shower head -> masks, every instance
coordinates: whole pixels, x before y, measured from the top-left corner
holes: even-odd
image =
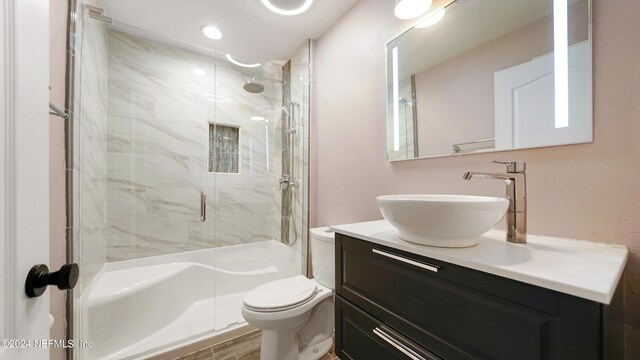
[[[244,86],[243,87],[245,91],[252,93],[262,93],[264,90],[264,85],[256,80],[257,79],[253,78],[250,80],[245,82]]]
[[[264,85],[260,82],[257,80],[260,79],[265,80],[273,82],[282,84],[286,84],[284,82],[279,80],[261,77],[255,76],[257,77],[254,77],[250,80],[245,82],[243,86],[244,90],[251,93],[262,93],[264,90]]]

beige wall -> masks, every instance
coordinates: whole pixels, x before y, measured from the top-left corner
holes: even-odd
[[[65,236],[66,216],[65,211],[65,168],[64,145],[64,120],[55,116],[50,116],[50,250],[50,268],[55,271],[66,262],[65,253],[66,249]],[[67,13],[67,0],[51,0],[50,5],[50,100],[60,107],[64,108],[65,98],[65,80]],[[50,335],[52,339],[65,339],[65,307],[66,291],[49,291],[51,298],[51,313],[56,319]],[[64,348],[51,348],[51,359],[64,359]]]
[[[640,45],[636,38],[640,30],[640,2],[636,0],[594,1],[594,143],[588,144],[490,154],[390,163],[386,161],[385,128],[385,42],[410,25],[393,18],[393,2],[386,0],[361,0],[333,27],[317,41],[315,51],[315,75],[312,151],[312,173],[315,177],[311,194],[311,226],[330,225],[382,218],[374,202],[377,195],[399,193],[445,193],[491,195],[503,195],[503,184],[483,181],[464,182],[461,176],[465,170],[501,170],[499,166],[488,164],[491,159],[511,159],[528,162],[529,233],[625,244],[631,251],[623,286],[624,321],[615,321],[616,312],[610,312],[614,319],[608,323],[615,329],[624,328],[628,360],[640,357],[640,183]]]

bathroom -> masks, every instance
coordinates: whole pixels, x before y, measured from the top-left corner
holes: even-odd
[[[635,359],[640,357],[640,225],[639,160],[640,64],[640,3],[634,0],[598,1],[529,0],[496,6],[496,0],[404,0],[429,5],[414,17],[398,13],[403,0],[251,0],[241,1],[6,0],[2,7],[2,83],[3,153],[0,227],[4,233],[0,254],[5,272],[0,279],[0,359],[397,359]],[[532,114],[558,128],[576,129],[565,138],[531,136],[533,130],[499,132],[500,114],[498,104],[499,77],[535,59],[540,65],[558,53],[559,14],[564,14],[567,63],[569,127],[558,123],[558,67],[536,102],[552,104]],[[424,202],[437,207],[436,195],[451,194],[444,203],[491,198],[499,215],[463,248],[417,245],[385,207],[412,202],[389,196],[401,194],[418,203],[405,217],[420,213]],[[530,24],[543,28],[525,42],[526,51],[508,51],[473,27],[497,32]],[[259,310],[255,301],[258,288],[272,294],[274,281],[281,286],[281,299],[293,288],[313,286],[313,295],[278,309]],[[24,281],[36,263],[78,282],[71,291],[59,284],[28,291]],[[432,329],[406,309],[379,310],[416,302],[458,315]],[[286,312],[296,308],[311,318],[304,330],[291,326],[275,331],[256,317]],[[570,331],[580,346],[563,340],[563,298],[585,309]],[[425,281],[433,270],[396,271],[407,260],[436,269],[446,278],[448,268],[461,272],[450,278]],[[418,218],[414,227],[441,228],[445,221],[428,222],[446,212],[441,209]],[[472,310],[494,315],[478,320],[490,335],[473,338]],[[364,338],[347,324],[367,324],[365,318],[381,323]],[[432,296],[413,297],[410,279],[433,289]],[[447,57],[436,59],[428,47],[413,47],[412,38],[440,48]],[[488,75],[490,93],[473,86],[474,74]],[[448,289],[445,303],[458,304],[456,310],[430,302],[446,296],[437,289]],[[507,182],[480,179],[486,175],[513,175]],[[294,339],[301,354],[285,353],[288,340]],[[440,37],[421,39],[419,34],[440,29]],[[427,62],[440,73],[422,72]],[[491,283],[494,295],[477,288]],[[454,326],[469,318],[464,332]],[[498,327],[507,318],[513,328]],[[515,182],[526,175],[526,187]],[[397,300],[383,297],[393,291]]]

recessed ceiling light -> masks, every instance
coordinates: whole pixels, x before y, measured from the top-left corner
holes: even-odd
[[[198,68],[194,68],[192,71],[193,74],[200,76],[205,76],[206,74],[206,72],[202,69]]]
[[[201,96],[203,97],[208,101],[212,102],[221,103],[227,103],[231,102],[231,99],[221,95],[209,93],[205,93]]]
[[[228,61],[234,64],[242,67],[246,67],[250,68],[257,67],[261,66],[261,63],[249,64],[240,62],[232,58],[233,57],[229,54],[226,54],[226,57]]]
[[[430,7],[433,1],[429,0],[396,0],[394,11],[395,16],[401,19],[412,19],[424,14]]]
[[[415,26],[417,28],[426,28],[432,26],[436,24],[443,19],[443,18],[445,14],[445,10],[444,8],[430,15],[422,21]]]
[[[222,38],[222,34],[220,30],[214,26],[210,25],[205,25],[201,27],[201,29],[202,33],[207,37],[214,40],[218,40]]]
[[[259,116],[252,116],[250,119],[254,121],[264,121],[265,119],[265,117]]]
[[[291,3],[291,1],[284,1],[285,4],[281,4],[284,2],[281,0],[261,0],[264,6],[273,12],[283,15],[289,15],[287,16],[296,15],[302,13],[308,9],[312,4],[314,0],[305,0],[299,7],[295,8],[287,8],[277,7],[274,2],[279,4],[280,6]]]

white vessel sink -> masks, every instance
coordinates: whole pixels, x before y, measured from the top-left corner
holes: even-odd
[[[399,231],[400,238],[413,243],[442,247],[467,247],[477,245],[478,237],[488,231],[502,219],[508,208],[509,202],[506,198],[475,196],[451,195],[387,195],[377,197],[377,204],[384,218]]]

